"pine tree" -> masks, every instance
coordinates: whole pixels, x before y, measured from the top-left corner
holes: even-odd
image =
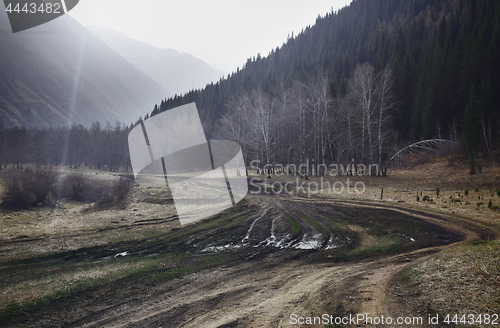
[[[462,129],[462,143],[464,147],[468,154],[469,159],[470,171],[471,175],[475,173],[477,164],[476,163],[476,156],[479,142],[478,138],[479,124],[479,113],[478,102],[474,86],[473,84],[470,90],[468,98],[467,103],[464,110],[461,127]]]

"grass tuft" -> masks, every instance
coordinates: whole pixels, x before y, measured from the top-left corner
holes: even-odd
[[[299,233],[300,231],[300,230],[297,223],[293,219],[293,218],[288,217],[289,222],[292,228],[291,231],[292,235],[295,235]]]

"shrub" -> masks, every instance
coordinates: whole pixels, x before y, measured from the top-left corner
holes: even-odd
[[[492,208],[492,203],[491,198],[488,204],[488,208]]]
[[[436,196],[439,197],[440,189],[438,186],[435,190],[436,192]]]
[[[29,179],[30,189],[34,196],[34,200],[35,204],[41,203],[44,204],[48,202],[54,194],[58,174],[57,173],[52,166],[45,166],[37,165],[34,170],[27,169]]]
[[[130,190],[130,183],[127,179],[121,178],[117,181],[113,182],[89,177],[80,173],[71,173],[64,176],[57,187],[58,174],[53,167],[37,165],[34,169],[28,168],[21,170],[13,170],[6,176],[6,185],[1,204],[3,208],[16,210],[25,209],[38,204],[46,204],[57,198],[62,198],[89,203],[96,203],[97,205],[108,204],[118,201],[123,201],[126,197]]]
[[[90,183],[89,178],[86,178],[83,174],[79,173],[70,173],[64,177],[63,182],[61,187],[62,189],[61,195],[62,197],[77,201],[83,201],[83,202],[87,201],[87,197],[86,193],[90,187]]]
[[[118,181],[112,182],[86,176],[80,173],[70,173],[64,177],[62,188],[62,196],[69,199],[89,203],[95,203],[99,205],[112,203],[114,201],[120,201],[124,200],[130,190],[130,182],[121,177]]]
[[[114,183],[113,188],[113,198],[118,201],[121,201],[125,199],[130,190],[130,182],[125,179],[121,177],[119,180]]]
[[[81,173],[70,173],[63,178],[61,197],[66,198],[71,200],[80,201],[88,203],[101,202],[99,201],[106,202],[110,200],[112,194],[111,185],[108,181],[92,178]]]
[[[87,202],[91,203],[93,202],[99,204],[97,205],[111,203],[113,199],[113,186],[111,182],[97,179],[93,179],[92,186],[88,189],[87,196]]]
[[[9,209],[25,209],[38,204],[44,204],[48,203],[54,194],[57,177],[56,171],[50,166],[37,165],[34,169],[28,168],[21,170],[12,170],[8,175],[6,179],[6,190],[2,198],[2,207]]]
[[[466,197],[467,195],[468,197],[469,190],[466,188],[464,192]]]
[[[6,178],[6,184],[5,191],[2,198],[2,207],[6,209],[21,209],[29,207],[33,203],[33,199],[29,193],[25,192],[26,186],[25,171],[16,171],[12,170]]]

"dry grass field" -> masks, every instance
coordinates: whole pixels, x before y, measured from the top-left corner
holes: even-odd
[[[65,326],[65,322],[94,322],[96,326],[110,325],[92,313],[106,309],[109,318],[117,315],[115,303],[120,299],[147,299],[156,295],[152,290],[169,290],[174,293],[195,288],[188,281],[203,272],[208,278],[217,271],[222,275],[204,280],[207,287],[233,281],[234,293],[246,280],[273,279],[275,271],[301,286],[301,279],[318,280],[318,291],[328,285],[340,289],[349,302],[342,301],[336,305],[319,294],[309,300],[322,304],[322,310],[340,314],[344,311],[389,311],[384,304],[395,304],[391,311],[416,311],[445,314],[461,314],[500,313],[500,243],[496,240],[500,231],[500,200],[496,187],[500,188],[500,169],[485,168],[482,173],[470,176],[465,165],[450,165],[450,159],[443,158],[406,169],[389,170],[387,177],[352,176],[348,177],[310,177],[307,183],[325,184],[324,188],[306,184],[306,189],[296,189],[304,180],[296,177],[274,176],[269,180],[249,172],[254,186],[246,200],[212,219],[184,227],[180,226],[169,190],[162,188],[144,188],[134,183],[125,203],[98,209],[89,204],[64,200],[57,206],[39,206],[23,211],[0,210],[0,306],[1,326]],[[242,318],[237,325],[250,327],[259,320],[265,326],[275,326],[269,318],[283,316],[293,296],[276,281],[261,291],[276,303],[267,316],[253,314],[235,305],[242,296],[231,296],[226,303],[208,303],[202,313],[215,313],[215,304]],[[159,321],[168,319],[181,325],[185,317],[175,311],[175,302],[164,310],[144,311],[144,318],[157,317]],[[105,180],[117,180],[121,174],[94,170],[81,170],[83,174]],[[347,186],[347,179],[362,192],[327,188],[327,183]],[[397,291],[411,307],[405,308],[386,296]],[[185,300],[192,312],[201,295],[192,289],[193,297]],[[277,248],[279,237],[293,247],[274,253],[268,247]],[[259,263],[253,270],[262,269],[249,276],[238,269],[252,264]],[[213,321],[213,327],[235,321],[225,317]],[[360,290],[374,294],[371,301],[362,301]],[[343,270],[348,280],[336,280],[335,270]],[[317,241],[319,249],[310,251],[303,245],[312,245]],[[250,247],[240,243],[245,234],[249,237]],[[422,238],[423,234],[431,231],[440,237]],[[295,263],[295,257],[303,263],[302,269],[289,263]],[[288,193],[275,187],[288,183]],[[3,168],[0,172],[0,181],[10,171]],[[371,290],[367,282],[374,282],[378,289]],[[117,287],[129,286],[117,295]],[[131,317],[124,316],[121,322],[125,325]],[[453,242],[460,234],[464,242]],[[210,292],[227,289],[221,285]],[[256,221],[261,228],[251,231]],[[260,304],[252,293],[248,298]],[[301,293],[313,297],[305,288]],[[256,186],[264,188],[256,195]],[[385,280],[376,280],[382,272]],[[447,242],[441,243],[438,238],[447,238]],[[331,242],[336,234],[338,244]],[[371,262],[371,258],[385,259]],[[325,275],[319,280],[319,271]]]

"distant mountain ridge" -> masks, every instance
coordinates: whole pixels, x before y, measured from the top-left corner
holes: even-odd
[[[5,10],[0,12],[0,126],[53,127],[64,125],[79,124],[89,126],[96,121],[103,123],[119,121],[129,124],[145,114],[158,100],[171,94],[112,50],[99,39],[70,17],[66,15],[48,23],[30,30],[12,34]]]
[[[180,95],[186,93],[190,90],[203,88],[208,84],[219,79],[225,75],[225,73],[212,67],[203,61],[189,54],[180,52],[173,49],[159,49],[153,46],[143,42],[135,40],[121,33],[108,28],[97,26],[87,28],[111,48],[163,87],[172,93]]]

